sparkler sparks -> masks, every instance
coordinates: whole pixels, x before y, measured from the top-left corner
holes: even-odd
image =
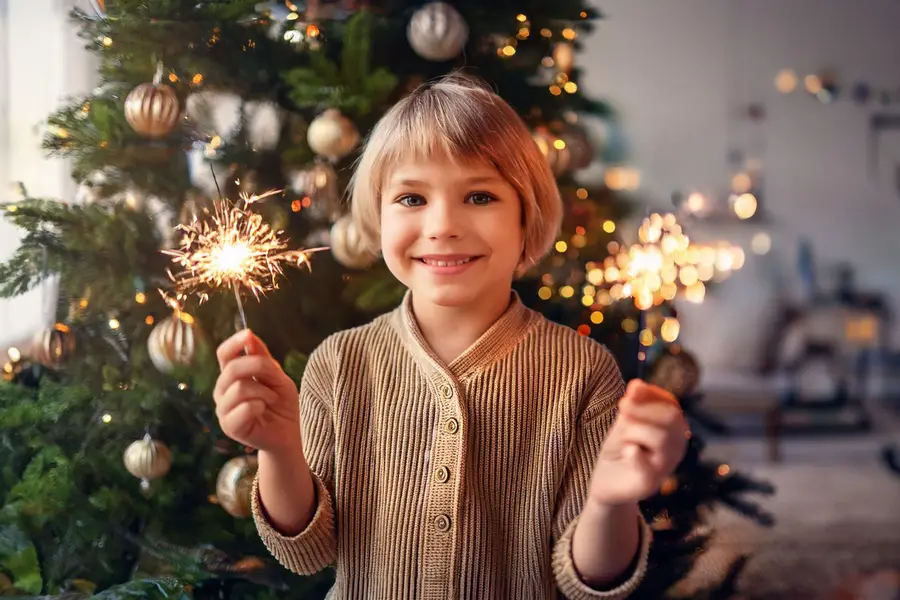
[[[183,269],[175,274],[169,273],[180,294],[193,293],[199,297],[201,303],[209,299],[209,289],[231,287],[234,291],[245,328],[246,321],[238,290],[243,287],[258,299],[267,292],[278,288],[278,277],[282,276],[286,266],[311,268],[309,255],[328,248],[288,249],[287,239],[263,221],[262,216],[249,210],[250,205],[281,192],[274,190],[260,195],[241,194],[240,204],[221,199],[214,202],[212,214],[205,220],[194,219],[191,224],[181,224],[175,229],[183,234],[177,250],[163,250]]]

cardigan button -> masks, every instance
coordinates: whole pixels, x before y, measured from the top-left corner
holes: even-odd
[[[453,389],[451,385],[447,384],[443,384],[440,389],[442,394],[445,399],[449,399],[453,397]]]
[[[440,515],[435,518],[434,523],[436,530],[442,533],[446,533],[450,528],[451,523],[449,518],[445,515]]]
[[[445,466],[441,466],[436,469],[435,474],[435,479],[440,483],[446,483],[449,479],[450,474],[449,469]]]
[[[451,434],[455,434],[459,429],[459,424],[458,420],[454,418],[451,418],[446,421],[445,427],[447,432]]]

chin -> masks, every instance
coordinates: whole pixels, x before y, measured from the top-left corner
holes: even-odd
[[[436,285],[423,282],[410,288],[414,294],[419,296],[430,303],[445,308],[456,308],[471,305],[478,300],[479,294],[476,288],[472,286],[466,287],[459,285]]]

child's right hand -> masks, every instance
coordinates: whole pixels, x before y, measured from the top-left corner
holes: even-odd
[[[214,390],[217,417],[222,430],[227,436],[240,443],[264,451],[275,452],[292,451],[300,447],[299,402],[297,387],[272,357],[264,343],[248,329],[236,334],[221,344],[217,350],[217,356],[221,371]]]

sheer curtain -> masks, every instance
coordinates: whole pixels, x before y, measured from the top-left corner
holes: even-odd
[[[68,19],[69,11],[76,6],[90,11],[89,0],[0,0],[0,152],[0,201],[13,201],[16,182],[22,182],[31,196],[73,200],[75,187],[65,161],[48,158],[39,147],[46,117],[68,97],[89,91],[95,86],[96,77],[93,58],[84,51],[82,42]],[[0,360],[4,359],[8,346],[15,345],[26,351],[34,332],[53,322],[57,288],[54,281],[46,281],[44,285],[16,298],[0,300]],[[18,230],[0,218],[0,261],[8,258],[18,245]]]

